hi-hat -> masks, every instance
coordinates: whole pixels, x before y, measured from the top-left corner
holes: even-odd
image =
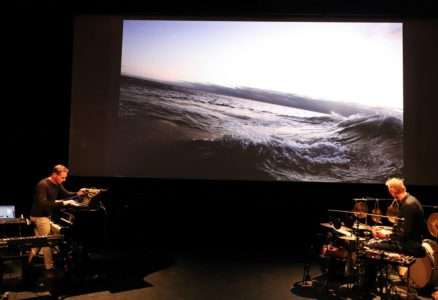
[[[428,218],[427,222],[427,226],[430,233],[433,237],[438,238],[438,213],[432,213]]]
[[[354,215],[358,218],[362,219],[367,217],[368,208],[367,207],[366,203],[364,202],[358,201],[360,202],[356,202],[353,208]]]

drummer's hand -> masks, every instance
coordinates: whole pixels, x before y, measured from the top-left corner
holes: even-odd
[[[67,205],[78,206],[80,205],[74,200],[64,200],[63,203],[63,205]]]
[[[386,236],[385,234],[381,232],[377,232],[377,237],[381,239],[386,239],[387,238],[387,234]]]
[[[77,193],[78,196],[82,196],[86,194],[87,193],[87,189],[85,188],[81,188]]]
[[[379,238],[379,234],[378,230],[374,227],[371,227],[372,234],[373,238]]]
[[[373,237],[376,238],[380,239],[384,239],[388,237],[387,235],[375,228],[372,228]]]

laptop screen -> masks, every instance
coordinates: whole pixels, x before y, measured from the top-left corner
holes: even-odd
[[[15,206],[13,205],[0,205],[0,219],[4,219],[15,218]]]

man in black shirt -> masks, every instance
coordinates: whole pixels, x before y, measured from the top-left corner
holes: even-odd
[[[387,242],[385,241],[372,246],[379,249],[397,252],[401,252],[405,254],[419,257],[423,255],[422,244],[423,233],[425,226],[425,221],[423,208],[420,202],[413,196],[408,193],[402,179],[396,178],[391,178],[385,182],[389,192],[399,206],[397,223],[394,227],[393,232],[389,237],[391,239]],[[377,236],[381,238],[385,236]]]
[[[393,229],[393,233],[385,234],[379,231],[373,229],[373,236],[377,238],[372,240],[367,243],[368,247],[390,252],[396,252],[417,257],[421,257],[425,255],[422,245],[422,236],[425,226],[424,212],[421,204],[416,198],[408,193],[402,179],[398,178],[390,178],[385,183],[389,192],[394,199],[393,205],[399,205],[397,218],[397,222]],[[367,284],[371,290],[377,287],[376,279],[378,266],[381,262],[375,263],[369,262],[367,268]]]
[[[77,195],[84,195],[84,189],[74,192],[67,191],[62,184],[67,178],[69,170],[64,165],[56,165],[53,170],[50,176],[42,180],[37,184],[35,192],[34,201],[31,209],[30,218],[35,225],[35,234],[38,236],[48,235],[52,233],[56,233],[54,228],[51,222],[51,218],[54,208],[66,205],[77,205],[74,200],[61,200],[58,198],[65,198]],[[54,269],[51,247],[42,247],[45,269],[50,270]],[[28,262],[31,263],[33,257],[39,252],[39,248],[32,248],[29,255]]]
[[[425,220],[423,208],[420,202],[413,196],[408,193],[402,179],[396,178],[392,178],[386,181],[386,185],[390,194],[398,201],[399,207],[398,217],[400,218],[394,228],[393,234],[391,235],[391,239],[400,243],[401,251],[409,255],[420,256],[422,255],[422,243],[423,233],[425,226]]]

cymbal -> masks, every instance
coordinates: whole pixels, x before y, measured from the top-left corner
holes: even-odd
[[[328,228],[334,228],[333,225],[334,224],[328,223],[320,223],[321,226]]]
[[[392,206],[392,205],[388,207],[387,210],[388,221],[392,222],[390,223],[395,223],[397,222],[397,218],[399,209],[395,206]]]
[[[436,213],[433,213],[428,217],[427,224],[428,229],[430,233],[433,237],[438,238],[438,213],[434,212]]]
[[[385,226],[380,225],[376,226],[372,226],[372,228],[380,229],[383,230],[392,231],[393,229],[393,227],[391,226]]]
[[[354,229],[363,230],[367,230],[371,231],[371,226],[367,225],[368,224],[359,223],[355,223],[354,225],[353,223],[353,227]]]
[[[335,231],[344,235],[351,235],[351,232],[353,230],[348,227],[342,225],[339,229],[336,229],[332,223],[320,223],[321,226],[331,229],[335,230]]]
[[[363,241],[366,239],[362,237],[357,238],[357,237],[353,235],[351,236],[340,236],[339,238],[344,240],[353,241],[358,240]]]
[[[353,208],[354,215],[358,218],[362,219],[367,217],[367,215],[368,209],[366,203],[362,201],[358,201],[360,202],[356,202]]]
[[[344,226],[340,226],[342,227],[338,229],[334,229],[338,232],[344,235],[349,235],[353,234],[350,232],[353,231],[349,228]]]

